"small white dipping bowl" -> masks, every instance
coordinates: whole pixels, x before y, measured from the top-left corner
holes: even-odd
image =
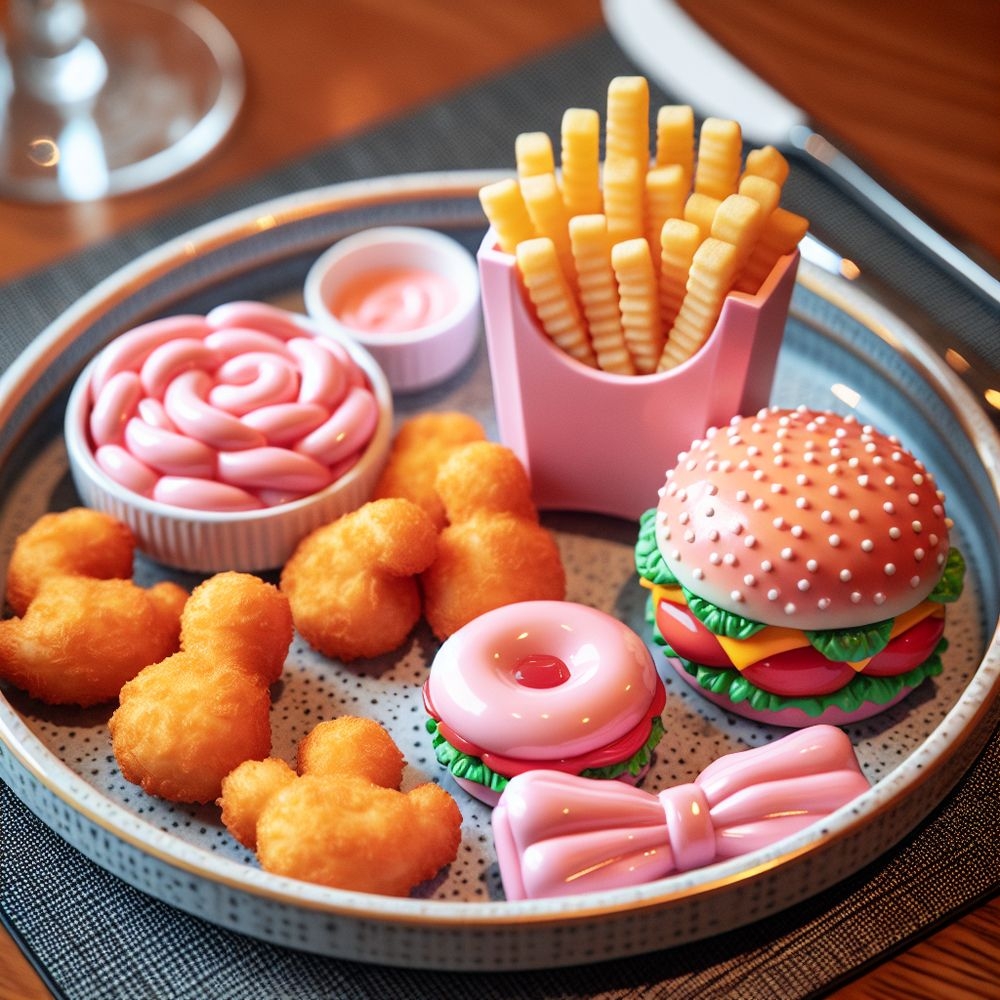
[[[320,256],[311,267],[303,289],[307,312],[322,331],[358,342],[379,362],[394,392],[413,392],[431,387],[456,373],[469,359],[476,348],[481,324],[479,281],[475,259],[461,244],[440,232],[416,227],[376,227],[345,237]],[[332,310],[348,286],[376,272],[386,272],[398,269],[420,269],[438,274],[454,287],[455,302],[445,315],[425,324],[401,331],[368,331],[347,325]]]
[[[304,535],[367,502],[386,459],[391,441],[393,414],[392,394],[384,374],[369,353],[351,341],[337,337],[366,375],[380,412],[375,429],[363,455],[343,476],[316,493],[290,502],[251,511],[225,512],[195,510],[153,501],[119,484],[103,471],[94,457],[88,429],[91,407],[90,380],[98,358],[93,359],[79,376],[71,392],[63,422],[70,472],[83,505],[109,513],[132,528],[140,550],[157,562],[176,569],[199,573],[213,573],[228,570],[256,572],[282,567]],[[307,335],[323,336],[307,318],[288,313]]]

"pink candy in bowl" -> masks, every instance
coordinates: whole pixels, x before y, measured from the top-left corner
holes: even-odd
[[[318,334],[303,317],[261,303],[235,302],[216,307],[206,315],[182,315],[156,320],[127,332],[106,346],[81,374],[71,394],[64,424],[71,473],[82,501],[127,523],[150,558],[173,567],[198,572],[265,570],[282,565],[304,534],[367,501],[384,462],[391,438],[392,398],[384,373],[365,350],[330,335]]]

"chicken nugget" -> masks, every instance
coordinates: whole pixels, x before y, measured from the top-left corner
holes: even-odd
[[[187,651],[198,651],[201,655],[222,657],[231,662],[238,661],[259,674],[266,683],[272,684],[280,677],[293,635],[293,623],[288,599],[277,587],[251,574],[236,572],[221,572],[209,578],[194,589],[184,609],[181,619],[181,647]]]
[[[263,868],[277,874],[346,890],[403,896],[456,858],[461,836],[461,814],[452,796],[431,782],[406,793],[378,786],[353,775],[305,775],[288,784],[270,799],[262,811],[257,826],[257,853]]]
[[[239,660],[235,663],[184,650],[145,668],[121,689],[119,706],[109,720],[113,750],[123,776],[149,793],[175,802],[209,803],[220,797],[222,779],[245,760],[262,760],[268,756],[271,744],[269,687],[258,674],[247,671]]]
[[[147,665],[163,659],[178,650],[181,612],[188,593],[175,583],[164,582],[146,590],[124,579],[94,579],[82,576],[52,576],[42,580],[23,617],[0,622],[0,676],[47,704],[91,706],[117,698],[121,687]]]
[[[492,442],[473,443],[456,450],[443,464],[436,482],[449,522],[438,539],[438,554],[432,565],[421,574],[425,616],[434,634],[442,640],[478,615],[510,603],[529,600],[563,600],[566,593],[566,574],[554,536],[539,524],[537,511],[531,498],[529,478],[513,451]]]
[[[256,828],[259,817],[269,799],[297,777],[295,772],[285,761],[278,758],[269,757],[263,760],[247,760],[239,765],[223,779],[217,804],[220,808],[222,822],[233,837],[239,842],[253,851],[256,847]]]
[[[421,603],[416,576],[434,560],[438,536],[432,520],[416,503],[399,497],[372,501],[316,530],[302,540],[282,570],[280,586],[290,602],[294,624],[304,639],[320,653],[346,662],[361,657],[372,657],[398,648],[420,619]]]
[[[445,524],[444,508],[435,488],[435,478],[442,463],[453,450],[464,444],[485,439],[485,431],[481,424],[472,417],[460,412],[432,412],[414,416],[401,425],[394,439],[386,464],[374,489],[373,498],[402,497],[411,500],[425,510],[439,530]]]
[[[404,757],[386,730],[374,720],[351,716],[343,716],[336,719],[319,723],[299,744],[297,752],[297,769],[300,774],[325,774],[346,773],[362,777],[382,787],[398,789],[401,785],[405,763]]]
[[[7,570],[6,599],[15,615],[23,616],[44,578],[56,575],[70,575],[106,579],[128,579],[132,577],[135,539],[130,529],[110,515],[78,506],[62,512],[45,514],[16,539]]]

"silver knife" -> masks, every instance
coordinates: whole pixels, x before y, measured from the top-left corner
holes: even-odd
[[[814,130],[803,112],[737,60],[671,0],[602,0],[604,17],[610,31],[627,55],[664,89],[693,106],[699,115],[738,119],[746,139],[755,144],[798,149],[835,176],[858,197],[904,231],[907,236],[993,301],[1000,305],[1000,281],[903,204],[831,142]]]

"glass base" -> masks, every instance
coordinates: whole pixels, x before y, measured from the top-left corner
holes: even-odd
[[[0,195],[33,202],[87,201],[155,185],[191,167],[213,150],[230,131],[244,99],[244,74],[239,50],[225,27],[208,10],[189,0],[164,6],[153,0],[86,0],[86,36],[75,51],[59,58],[65,63],[58,71],[61,100],[45,94],[44,76],[55,76],[43,60],[19,64],[16,71],[5,61],[0,68],[0,117]]]

